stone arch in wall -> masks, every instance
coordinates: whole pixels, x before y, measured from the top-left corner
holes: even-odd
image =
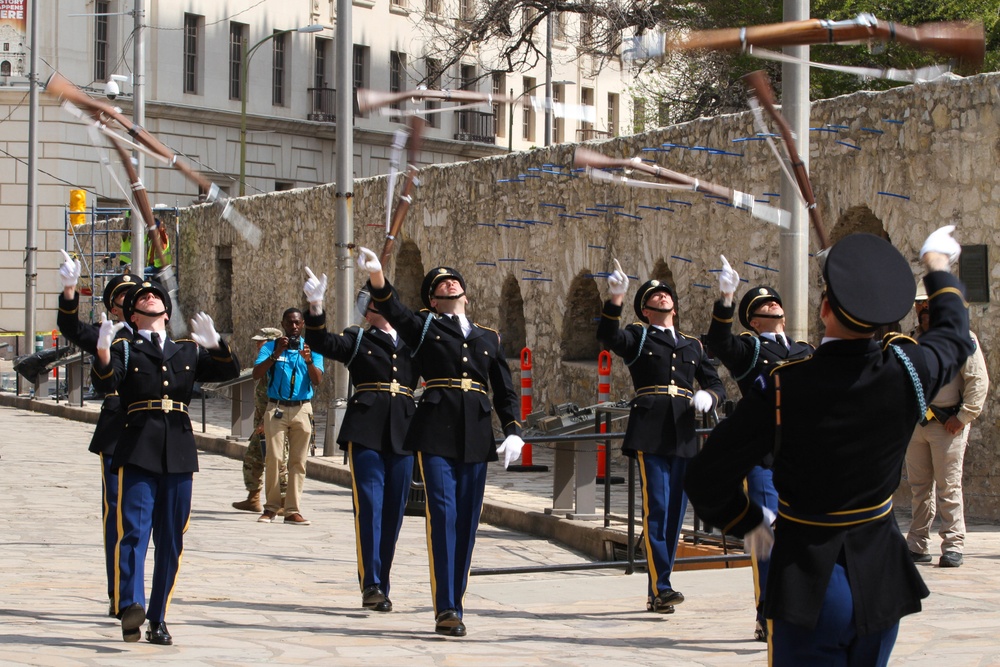
[[[526,330],[523,299],[518,281],[512,274],[508,274],[502,286],[499,308],[499,320],[496,324],[501,336],[501,340],[506,357],[510,360],[516,360],[520,358],[520,352],[526,345]]]
[[[563,315],[560,352],[562,361],[579,361],[596,363],[601,347],[596,338],[597,322],[601,316],[602,302],[596,281],[589,269],[584,269],[571,282],[566,301],[566,309]]]
[[[417,310],[424,308],[420,295],[420,287],[425,274],[421,253],[417,245],[411,241],[407,240],[401,243],[397,255],[393,260],[394,266],[394,272],[392,283],[396,289],[402,302],[412,309]]]
[[[676,283],[672,272],[665,259],[657,259],[649,278],[668,283],[676,291]],[[676,309],[674,320],[674,326],[678,331],[682,330],[681,322],[684,311],[685,299],[688,295],[678,294]],[[622,318],[628,321],[634,321],[638,319],[633,310],[631,314],[632,319]],[[635,288],[644,283],[643,278]],[[634,304],[634,292],[632,292],[633,298],[632,304]]]

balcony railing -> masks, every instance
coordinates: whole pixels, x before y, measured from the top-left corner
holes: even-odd
[[[457,131],[453,137],[457,140],[494,144],[496,139],[495,117],[492,113],[470,110],[455,111],[457,126]]]
[[[336,122],[335,110],[336,98],[336,90],[332,88],[309,88],[307,89],[311,102],[310,111],[307,117],[309,121],[326,122]]]
[[[610,132],[597,130],[592,128],[581,128],[576,130],[577,142],[581,142],[596,139],[612,138],[613,135]]]

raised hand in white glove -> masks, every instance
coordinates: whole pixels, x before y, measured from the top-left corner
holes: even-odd
[[[702,413],[706,413],[712,410],[713,406],[713,399],[711,394],[704,390],[698,390],[693,397],[693,405],[697,412]]]
[[[318,279],[308,266],[304,268],[308,277],[303,287],[303,291],[310,305],[323,305],[328,279],[326,274],[322,274]]]
[[[512,463],[520,458],[521,452],[524,445],[524,441],[520,436],[514,435],[508,435],[497,449],[497,456],[502,458],[505,470]]]
[[[739,284],[739,275],[731,266],[724,255],[720,255],[722,266],[719,276],[719,281],[720,291],[723,295],[727,295],[731,298],[735,292]]]
[[[954,263],[959,257],[961,252],[961,247],[957,241],[951,236],[952,232],[956,229],[955,225],[946,225],[936,230],[929,235],[922,246],[920,253],[921,257],[930,252],[935,252],[943,254],[947,256],[950,263]]]
[[[629,280],[627,276],[623,271],[617,259],[614,259],[615,269],[608,277],[609,294],[616,296],[624,295],[627,292],[629,284]]]
[[[109,350],[113,341],[114,341],[118,332],[125,326],[123,322],[115,323],[107,319],[106,314],[102,312],[101,316],[99,333],[96,348],[99,350]]]
[[[198,312],[191,321],[191,339],[199,345],[208,349],[214,349],[220,346],[221,341],[221,337],[216,330],[212,318],[204,312]]]
[[[368,273],[376,273],[382,271],[382,266],[376,254],[371,250],[364,247],[359,247],[359,256],[357,262],[357,268]]]
[[[762,509],[764,516],[760,524],[748,532],[744,536],[744,550],[752,554],[756,559],[764,561],[769,560],[774,541],[774,534],[772,526],[776,516],[767,508],[763,507]]]
[[[64,287],[75,287],[77,284],[82,271],[81,262],[77,259],[72,259],[65,250],[60,249],[64,259],[64,261],[59,268],[60,279]]]

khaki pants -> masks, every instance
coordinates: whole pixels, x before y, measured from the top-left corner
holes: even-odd
[[[306,466],[313,427],[313,412],[310,401],[298,406],[280,406],[283,415],[279,418],[274,417],[278,404],[269,401],[264,418],[264,427],[266,440],[265,483],[266,500],[264,509],[275,512],[282,507],[281,488],[279,477],[279,468],[286,455],[286,435],[287,437],[287,468],[288,478],[287,489],[284,501],[285,517],[302,511],[300,506]]]
[[[951,435],[940,422],[932,421],[924,426],[917,426],[908,446],[905,463],[912,494],[912,520],[907,539],[909,549],[917,554],[929,552],[930,541],[929,536],[936,512],[940,514],[941,524],[939,534],[942,540],[942,552],[949,551],[963,552],[965,532],[962,480],[964,455],[969,433],[968,424],[957,435]]]

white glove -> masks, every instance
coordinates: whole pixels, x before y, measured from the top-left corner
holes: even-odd
[[[950,235],[956,229],[955,225],[946,225],[936,230],[929,235],[922,246],[920,253],[921,257],[928,252],[936,252],[948,256],[950,263],[954,263],[958,258],[961,252],[961,247],[957,241]]]
[[[310,305],[323,305],[326,290],[328,282],[327,275],[322,273],[321,278],[317,278],[309,267],[304,267],[308,277],[303,287],[303,291]]]
[[[771,551],[774,543],[774,534],[772,526],[776,516],[766,507],[761,507],[764,515],[762,522],[744,535],[744,550],[752,554],[759,560],[764,561],[769,560]]]
[[[524,445],[524,441],[520,436],[514,435],[508,435],[497,449],[497,455],[503,457],[504,469],[508,468],[510,464],[519,459],[521,455],[521,451]]]
[[[693,397],[693,405],[697,412],[702,413],[706,413],[711,411],[713,406],[713,399],[711,394],[704,390],[698,390]]]
[[[368,273],[377,273],[382,271],[382,266],[376,254],[371,250],[364,247],[359,247],[359,256],[357,262],[357,268]]]
[[[221,337],[216,330],[212,318],[204,312],[198,312],[191,321],[191,331],[190,335],[191,339],[199,345],[208,349],[214,349],[220,346],[221,341]]]
[[[115,323],[107,319],[106,313],[101,312],[100,329],[96,346],[98,350],[109,350],[113,341],[114,341],[118,332],[125,326],[124,322]]]
[[[79,259],[73,259],[67,254],[65,250],[60,249],[64,259],[64,261],[59,268],[60,279],[64,287],[74,287],[77,285],[82,269]]]
[[[627,292],[629,284],[629,280],[627,276],[622,270],[618,260],[614,258],[615,269],[608,277],[609,293],[614,296],[623,295]]]
[[[731,266],[724,255],[720,255],[722,263],[722,268],[719,275],[719,280],[720,292],[724,294],[734,294],[739,284],[739,275]]]

